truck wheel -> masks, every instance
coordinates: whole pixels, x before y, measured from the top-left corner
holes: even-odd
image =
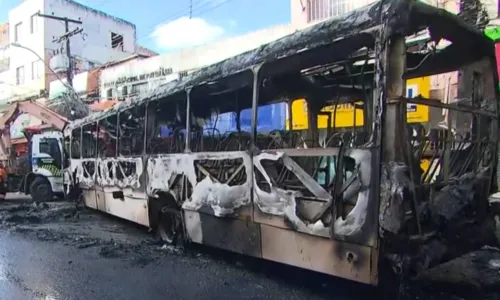
[[[47,179],[39,177],[36,177],[34,181],[30,184],[30,194],[34,201],[43,202],[52,200],[54,196],[51,186]]]

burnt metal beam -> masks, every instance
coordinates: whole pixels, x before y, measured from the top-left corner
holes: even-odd
[[[191,139],[191,94],[192,88],[188,88],[185,92],[186,92],[186,130],[185,143],[185,147],[184,151],[187,153],[191,151],[191,147],[190,143]]]
[[[348,58],[348,56],[364,47],[372,48],[374,43],[373,32],[371,31],[344,38],[336,42],[298,53],[294,55],[284,57],[264,64],[262,71],[262,76],[267,77],[275,76],[281,74],[311,68],[317,66],[329,64]]]
[[[454,71],[458,68],[478,60],[485,56],[484,52],[476,51],[476,46],[472,45],[466,45],[462,44],[452,44],[443,49],[433,53],[417,54],[419,53],[407,53],[407,65],[408,67],[404,75],[404,79],[422,77]]]
[[[494,112],[490,112],[483,109],[478,109],[471,106],[457,103],[457,104],[451,103],[453,104],[447,104],[440,101],[442,100],[419,97],[411,98],[401,97],[400,100],[409,103],[424,105],[431,107],[435,107],[445,109],[467,113],[490,117],[493,118],[497,118],[497,114]]]
[[[253,82],[252,99],[251,132],[251,138],[252,148],[256,146],[257,128],[257,122],[258,114],[259,100],[261,81],[260,72],[263,65],[260,64],[252,68],[253,76]]]
[[[383,156],[383,161],[403,161],[404,155],[402,151],[403,138],[401,132],[401,128],[406,128],[406,104],[400,99],[405,96],[406,84],[403,75],[406,69],[406,45],[404,36],[395,36],[386,43],[387,58],[386,89],[386,104],[385,123],[383,135],[383,147],[384,151]]]

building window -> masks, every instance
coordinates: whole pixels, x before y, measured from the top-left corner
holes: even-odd
[[[21,32],[21,28],[22,22],[21,22],[17,24],[16,24],[14,28],[14,41],[17,42],[20,40]]]
[[[131,92],[131,94],[129,95],[135,96],[141,94],[141,93],[146,91],[148,87],[148,83],[146,82],[142,83],[132,85]]]
[[[38,30],[38,14],[35,14],[31,16],[30,21],[30,33],[32,34],[37,32]]]
[[[127,86],[123,86],[122,89],[122,95],[123,97],[127,97],[128,95],[128,88]]]
[[[113,32],[111,32],[111,45],[113,49],[117,49],[118,50],[123,51],[124,47],[123,46],[123,36]]]
[[[32,80],[40,79],[43,71],[42,62],[39,60],[32,62]]]
[[[112,89],[108,89],[106,92],[106,98],[109,100],[113,99],[112,98]]]
[[[25,79],[24,66],[23,66],[16,68],[16,83],[17,85],[21,85],[24,84]]]
[[[308,0],[307,3],[308,18],[308,22],[312,22],[319,21],[329,18],[338,16],[343,14],[348,13],[347,0]]]

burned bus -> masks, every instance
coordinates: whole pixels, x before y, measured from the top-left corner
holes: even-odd
[[[449,232],[466,225],[470,233],[475,223],[488,219],[488,194],[495,189],[498,118],[498,84],[493,43],[482,33],[469,26],[455,15],[418,1],[393,0],[376,2],[345,15],[330,19],[250,51],[204,68],[177,81],[166,83],[143,97],[120,103],[110,109],[73,122],[65,129],[65,136],[70,142],[70,166],[66,173],[86,206],[156,229],[165,243],[188,241],[328,274],[371,285],[378,285],[381,265],[395,271],[415,274],[478,246],[464,234],[465,241],[449,240]],[[463,122],[462,134],[446,136],[445,147],[436,153],[440,167],[432,182],[419,166],[420,144],[407,129],[406,110],[408,103],[438,107],[467,117],[470,122]],[[283,131],[257,132],[258,106],[300,98],[306,98],[309,124],[307,132]],[[405,79],[449,72],[461,69],[461,95],[469,100],[454,104],[419,97],[405,98]],[[317,124],[322,107],[347,103],[362,99],[364,126],[356,132],[340,132],[333,126],[320,133]],[[237,130],[222,133],[206,125],[212,117],[234,111]],[[409,50],[404,37],[428,29],[432,38],[427,48]],[[252,110],[250,131],[241,129],[241,110]],[[447,244],[443,251],[427,251],[436,244]],[[438,50],[433,45],[445,40],[449,45]],[[467,145],[457,149],[456,144]]]

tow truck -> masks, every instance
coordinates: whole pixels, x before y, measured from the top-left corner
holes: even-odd
[[[64,196],[63,171],[66,165],[66,158],[62,131],[69,122],[66,118],[33,100],[27,100],[11,104],[0,118],[0,159],[6,167],[9,181],[9,192],[17,191],[29,195],[36,201],[50,201],[56,196]],[[37,127],[27,127],[22,130],[28,145],[28,151],[24,156],[20,156],[13,150],[10,135],[10,126],[22,112],[31,115],[42,121],[44,125]]]

